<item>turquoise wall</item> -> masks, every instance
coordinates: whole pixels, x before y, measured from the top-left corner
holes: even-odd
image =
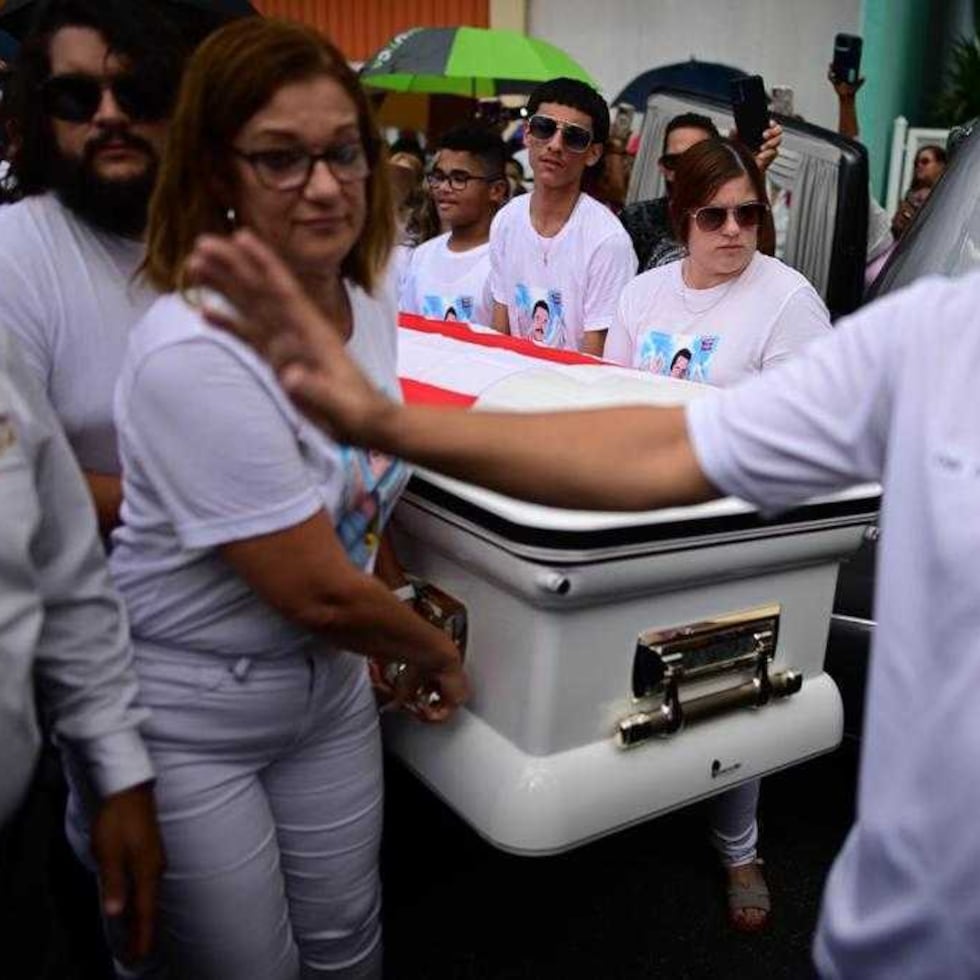
[[[868,149],[873,190],[880,201],[884,198],[893,122],[896,116],[904,115],[912,125],[928,125],[929,107],[938,90],[940,75],[939,57],[941,53],[946,4],[940,0],[863,0],[861,21],[863,38],[862,71],[866,81],[858,96],[858,113],[862,140]]]

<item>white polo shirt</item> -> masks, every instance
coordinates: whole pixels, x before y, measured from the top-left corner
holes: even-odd
[[[814,343],[802,356],[745,384],[695,401],[687,409],[689,433],[704,472],[719,489],[775,511],[812,495],[864,480],[881,480],[884,490],[875,608],[877,621],[868,690],[857,820],[830,874],[815,944],[815,958],[822,975],[829,978],[975,980],[980,972],[980,471],[980,273],[952,282],[931,277],[840,322],[831,337]]]

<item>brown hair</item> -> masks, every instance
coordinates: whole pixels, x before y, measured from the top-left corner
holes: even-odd
[[[243,126],[285,85],[324,76],[335,80],[353,101],[358,111],[360,135],[372,169],[367,181],[367,214],[364,231],[341,265],[341,273],[370,292],[382,276],[394,239],[394,221],[383,146],[366,95],[342,54],[322,36],[305,26],[257,17],[237,20],[213,34],[190,59],[184,75],[155,192],[150,203],[145,274],[154,285],[166,292],[182,288],[184,264],[199,234],[226,234],[228,227],[225,210],[217,198],[216,187],[234,184],[230,147]]]
[[[690,212],[708,204],[723,185],[731,180],[744,176],[748,177],[758,201],[767,203],[768,199],[763,175],[751,154],[741,143],[721,137],[698,142],[680,156],[675,171],[669,206],[670,218],[677,238],[686,245],[689,237],[690,225]],[[757,250],[768,255],[773,255],[775,248],[775,232],[771,214],[767,211],[758,230]]]

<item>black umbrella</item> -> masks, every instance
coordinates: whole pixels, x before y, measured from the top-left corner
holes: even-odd
[[[174,7],[175,20],[182,26],[186,25],[196,32],[199,27],[216,26],[229,17],[248,14],[257,14],[256,10],[248,0],[131,0],[131,2],[147,5]],[[35,13],[40,4],[39,0],[0,0],[0,29],[19,41],[30,31]]]
[[[628,103],[641,112],[645,111],[648,97],[654,89],[666,88],[694,93],[729,101],[730,97],[730,82],[734,79],[747,76],[741,69],[719,63],[699,61],[693,58],[688,61],[654,68],[640,75],[628,84],[612,104]]]

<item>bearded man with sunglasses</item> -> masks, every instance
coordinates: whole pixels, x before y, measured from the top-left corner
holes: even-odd
[[[582,190],[588,171],[599,166],[609,131],[609,107],[595,90],[579,80],[560,78],[542,84],[531,94],[526,109],[528,116],[526,138],[534,181],[533,191],[510,202],[494,219],[490,235],[491,289],[494,303],[493,326],[503,332],[538,340],[543,331],[534,331],[534,309],[543,303],[549,311],[549,320],[541,341],[549,346],[600,355],[621,289],[635,274],[638,263],[628,236],[612,213]]]
[[[135,277],[144,256],[143,237],[147,208],[167,130],[167,119],[179,80],[187,38],[150,3],[135,4],[128,0],[47,0],[19,52],[0,117],[13,138],[9,161],[18,202],[0,212],[0,322],[16,335],[29,368],[39,380],[60,419],[92,493],[104,535],[117,523],[120,500],[119,464],[112,418],[112,395],[130,329],[154,300],[154,293]]]
[[[505,172],[506,148],[499,136],[485,125],[469,124],[449,131],[439,139],[433,165],[426,179],[441,220],[447,232],[416,247],[412,252],[399,297],[399,310],[436,319],[453,319],[487,326],[491,324],[493,306],[489,286],[489,239],[491,220],[508,197],[508,184]]]

